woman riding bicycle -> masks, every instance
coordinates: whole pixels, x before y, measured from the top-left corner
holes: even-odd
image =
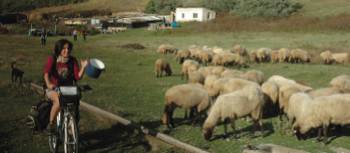
[[[79,70],[79,65],[75,57],[71,56],[71,54],[73,47],[72,43],[66,39],[59,39],[55,44],[54,51],[53,55],[48,57],[44,69],[44,78],[47,89],[45,90],[47,96],[52,102],[53,105],[51,110],[50,115],[48,130],[50,134],[55,133],[55,120],[57,115],[60,110],[59,97],[56,87],[61,86],[69,86],[74,85],[75,82],[81,79],[83,75],[88,62],[85,60],[80,60],[81,66]]]

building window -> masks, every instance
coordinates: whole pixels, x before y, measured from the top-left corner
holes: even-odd
[[[198,13],[193,13],[193,18],[198,18]]]
[[[185,17],[185,13],[182,13],[182,17],[184,20]]]

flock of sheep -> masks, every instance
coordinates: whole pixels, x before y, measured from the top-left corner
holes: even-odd
[[[157,53],[166,54],[171,53],[176,55],[177,60],[181,63],[186,59],[193,59],[197,61],[206,65],[208,64],[226,66],[231,65],[246,66],[250,63],[254,62],[258,63],[265,62],[280,63],[284,62],[293,63],[306,63],[311,62],[311,54],[305,50],[301,49],[295,49],[281,48],[279,49],[261,48],[249,51],[243,47],[239,45],[235,45],[232,49],[225,49],[216,46],[212,48],[210,48],[207,46],[200,47],[195,45],[190,46],[188,49],[179,50],[173,46],[168,44],[163,44],[159,46]],[[333,63],[344,64],[348,63],[350,58],[348,53],[333,53],[328,50],[321,53],[320,56],[321,59],[324,64],[331,64]]]
[[[224,122],[225,132],[227,136],[227,130],[226,126],[229,122],[234,131],[234,120],[247,116],[251,118],[254,124],[254,130],[258,128],[263,131],[262,120],[263,112],[273,111],[279,113],[282,120],[282,115],[286,115],[292,126],[292,129],[297,138],[302,138],[313,129],[318,129],[318,140],[327,141],[328,130],[331,125],[340,126],[350,124],[350,79],[350,75],[341,75],[332,79],[328,87],[317,89],[308,86],[291,79],[278,75],[274,75],[267,79],[265,79],[263,72],[256,70],[250,70],[245,72],[224,67],[231,64],[244,66],[248,62],[246,59],[254,60],[256,62],[290,62],[297,63],[310,62],[310,56],[306,51],[299,49],[291,50],[284,48],[276,51],[266,48],[262,48],[248,53],[243,47],[236,45],[231,52],[216,48],[211,49],[206,47],[200,48],[192,46],[187,50],[179,51],[170,45],[161,45],[158,49],[158,53],[171,53],[176,54],[176,58],[182,65],[181,73],[183,78],[188,80],[187,84],[176,85],[168,89],[165,94],[165,104],[162,122],[169,127],[174,127],[173,114],[174,110],[179,107],[185,109],[185,118],[187,118],[187,111],[190,112],[189,118],[195,120],[203,116],[207,117],[203,124],[203,136],[208,141],[213,135],[215,126],[220,122]],[[157,77],[161,77],[163,71],[167,76],[172,74],[170,65],[165,59],[158,59],[155,63],[155,72]],[[320,54],[326,64],[337,63],[345,63],[349,59],[344,59],[345,53],[341,56],[327,51]],[[204,66],[211,63],[211,66]]]

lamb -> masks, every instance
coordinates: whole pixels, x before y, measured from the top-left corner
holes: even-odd
[[[336,88],[337,88],[344,92],[349,92],[350,90],[350,75],[340,75],[334,78],[330,81],[330,86]]]
[[[155,73],[156,77],[162,77],[162,74],[164,70],[166,76],[170,76],[172,75],[172,71],[170,65],[166,60],[162,59],[157,59],[155,63]]]
[[[349,62],[349,54],[347,53],[335,53],[331,55],[333,56],[332,57],[336,63],[341,64],[345,64]]]
[[[264,101],[262,92],[260,86],[249,86],[237,91],[219,96],[214,104],[211,109],[208,116],[203,125],[203,135],[206,140],[209,140],[211,137],[214,129],[216,125],[219,121],[225,121],[225,135],[227,135],[227,128],[226,124],[230,121],[232,122],[231,126],[234,131],[234,120],[246,116],[250,116],[253,120],[256,126],[259,126],[262,132],[262,110],[264,105]]]
[[[177,85],[170,88],[166,91],[165,96],[165,103],[164,112],[162,118],[162,122],[169,127],[174,127],[173,118],[172,118],[174,110],[178,107],[180,107],[186,109],[191,109],[195,108],[198,113],[204,112],[208,107],[210,103],[210,99],[208,93],[203,87],[202,85],[196,84],[180,84],[182,85]]]
[[[163,54],[172,53],[176,54],[177,50],[178,49],[173,46],[174,45],[167,44],[163,44],[159,46],[157,50],[157,52]]]
[[[333,59],[331,51],[327,50],[328,51],[325,51],[321,53],[320,52],[320,56],[324,64],[332,64],[334,61],[334,59]]]
[[[183,64],[182,65],[182,72],[181,70],[182,78],[183,80],[184,76],[187,80],[188,78],[189,71],[190,72],[197,70],[199,67],[199,63],[197,61],[191,60],[185,60]]]
[[[323,136],[326,137],[322,140],[327,141],[327,134],[328,128],[330,124],[337,125],[345,125],[350,124],[350,94],[333,94],[335,95],[317,97],[313,99],[309,98],[305,100],[308,103],[305,109],[301,112],[293,125],[293,129],[298,138],[301,138],[303,134],[306,134],[310,129],[314,128],[323,127]],[[318,140],[321,140],[320,135],[322,133],[319,133]]]

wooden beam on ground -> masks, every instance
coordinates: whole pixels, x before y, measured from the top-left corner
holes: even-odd
[[[117,115],[106,111],[102,109],[82,101],[80,101],[80,107],[84,110],[91,113],[97,114],[115,121],[124,125],[127,126],[137,129],[143,132],[144,134],[152,136],[157,138],[169,144],[182,149],[186,151],[186,152],[197,153],[209,153],[206,151],[201,149],[185,143],[171,137],[165,134],[155,131],[150,130],[141,125],[139,125],[121,117]],[[42,94],[44,89],[40,86],[33,83],[30,84],[33,89],[41,91]]]
[[[243,148],[243,153],[308,153],[308,152],[301,150],[294,149],[278,145],[272,144],[260,144],[256,146],[249,146],[244,149]]]

